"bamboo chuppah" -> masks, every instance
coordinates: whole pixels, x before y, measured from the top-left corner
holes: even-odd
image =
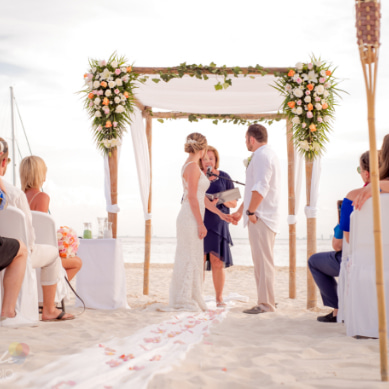
[[[387,327],[385,307],[385,299],[382,237],[381,224],[379,176],[375,126],[375,94],[377,75],[380,27],[380,1],[370,1],[356,0],[357,36],[367,95],[368,121],[370,150],[370,172],[372,189],[375,257],[377,298],[379,325],[379,334],[381,365],[381,381],[389,381],[387,349]]]

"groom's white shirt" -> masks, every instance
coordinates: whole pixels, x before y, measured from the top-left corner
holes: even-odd
[[[264,198],[255,212],[255,215],[261,219],[271,231],[278,233],[279,223],[279,206],[281,185],[280,187],[281,170],[278,158],[274,151],[267,144],[260,147],[253,153],[252,158],[246,170],[246,182],[244,198],[244,211],[243,216],[244,226],[248,225],[248,217],[246,211],[250,204],[252,191],[256,191]]]

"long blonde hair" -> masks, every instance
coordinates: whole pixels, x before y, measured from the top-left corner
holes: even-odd
[[[37,156],[30,156],[23,159],[20,164],[20,172],[21,188],[25,193],[28,189],[35,188],[40,188],[45,180],[47,171],[47,167],[43,159]]]

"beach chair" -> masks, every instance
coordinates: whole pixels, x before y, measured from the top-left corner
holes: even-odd
[[[337,287],[338,295],[338,304],[337,323],[341,323],[345,321],[346,310],[345,301],[345,295],[347,288],[347,275],[348,277],[347,269],[349,250],[349,245],[345,239],[343,239],[342,250],[342,259],[340,267],[340,271],[338,279],[338,289]]]
[[[32,210],[32,222],[35,233],[35,244],[44,244],[54,246],[58,251],[57,231],[54,219],[49,214]],[[56,303],[60,303],[64,312],[65,309],[65,300],[68,296],[69,292],[69,288],[65,279],[66,275],[66,271],[63,267],[61,262],[59,278],[59,282],[57,283],[57,287],[55,301]],[[40,284],[40,275],[41,269],[37,268],[36,271],[38,283],[38,299],[39,303],[43,303],[43,295],[42,288]],[[58,258],[59,262],[60,258]]]
[[[349,258],[347,269],[348,276],[347,287],[345,294],[345,322],[348,336],[361,336],[378,338],[379,334],[378,329],[378,317],[376,283],[374,238],[373,233],[373,222],[372,199],[368,199],[360,211],[355,211],[351,214],[350,227],[350,235]],[[385,293],[386,312],[389,313],[389,218],[387,217],[389,210],[389,194],[380,194],[383,250]]]
[[[16,310],[19,311],[24,318],[34,325],[39,322],[37,283],[36,274],[32,266],[30,257],[28,255],[25,275],[16,306]],[[27,235],[24,212],[12,206],[9,206],[0,212],[0,235],[4,237],[17,239],[23,242],[28,247]],[[0,310],[1,308],[3,288],[2,281],[5,269],[0,274]]]

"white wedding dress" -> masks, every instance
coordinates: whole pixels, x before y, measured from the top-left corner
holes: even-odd
[[[196,162],[189,162],[183,166],[181,174],[184,193],[181,209],[177,217],[176,225],[177,243],[173,273],[170,289],[169,302],[169,307],[165,310],[196,311],[208,309],[202,297],[204,257],[203,240],[198,237],[198,226],[187,198],[188,194],[188,190],[187,183],[183,176],[185,170],[188,165]],[[206,191],[210,184],[205,175],[201,172],[198,184],[197,197],[199,204],[202,217],[204,217],[205,207],[204,199]]]

